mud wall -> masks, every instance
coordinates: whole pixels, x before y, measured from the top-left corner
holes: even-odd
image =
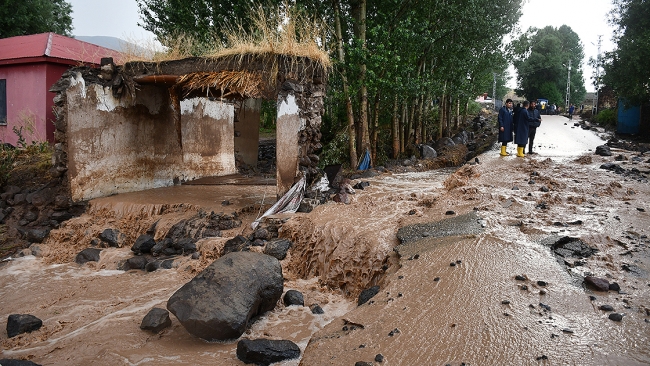
[[[193,98],[180,102],[180,139],[172,103],[167,88],[148,85],[141,86],[135,97],[125,93],[120,99],[113,97],[111,88],[92,83],[87,85],[81,74],[71,77],[70,86],[65,90],[64,121],[57,124],[57,141],[64,142],[57,145],[56,166],[67,170],[71,196],[74,201],[85,200],[120,193],[173,185],[180,182],[207,176],[235,174],[233,130],[233,118],[234,110],[233,105],[203,98]]]
[[[278,96],[276,136],[277,142],[276,152],[277,180],[277,188],[278,196],[284,195],[301,175],[307,176],[308,185],[318,174],[319,154],[322,148],[320,141],[321,137],[320,128],[324,111],[323,99],[325,86],[318,78],[308,81],[304,80],[300,82],[293,80],[286,80],[280,89]]]
[[[258,159],[259,135],[261,106],[262,100],[249,98],[243,101],[240,107],[236,113],[234,139],[236,155],[246,164],[252,166],[256,166]]]

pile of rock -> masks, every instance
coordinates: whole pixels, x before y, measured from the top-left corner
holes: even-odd
[[[43,242],[51,230],[59,227],[61,223],[84,212],[85,204],[73,204],[68,196],[62,193],[58,178],[36,187],[32,186],[20,187],[13,185],[5,187],[0,197],[0,223],[7,225],[6,239],[14,242],[13,247],[26,247],[30,244]]]

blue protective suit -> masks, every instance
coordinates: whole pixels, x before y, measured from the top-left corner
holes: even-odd
[[[514,128],[513,117],[513,111],[504,106],[499,110],[498,119],[498,128],[499,126],[498,142],[505,143],[513,141],[513,132]],[[500,127],[503,127],[503,131],[501,131]]]

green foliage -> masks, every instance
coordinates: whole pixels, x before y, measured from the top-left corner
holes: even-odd
[[[517,71],[518,94],[524,96],[529,100],[543,98],[564,106],[569,61],[571,61],[571,86],[570,103],[577,104],[583,101],[586,91],[584,85],[584,80],[582,68],[583,50],[579,37],[569,26],[563,25],[557,28],[550,26],[541,29],[531,28],[512,43],[512,49],[513,63]]]
[[[469,102],[468,107],[468,115],[473,115],[471,116],[477,115],[479,114],[482,108],[481,104],[472,100],[472,101]]]
[[[596,115],[595,119],[597,123],[603,126],[614,127],[616,126],[617,122],[617,111],[614,109],[606,109],[601,111]]]
[[[323,168],[328,165],[341,164],[346,167],[349,167],[348,135],[344,130],[335,135],[335,137],[325,144],[320,155],[319,167]]]
[[[222,45],[228,43],[228,26],[234,26],[235,22],[239,22],[245,31],[249,31],[254,23],[249,16],[255,8],[263,4],[269,10],[280,5],[282,0],[249,1],[225,0],[221,1],[207,0],[137,0],[142,22],[138,24],[145,29],[155,34],[160,42],[165,46],[171,46],[166,42],[171,42],[181,36],[196,40],[194,54],[199,55],[212,48],[216,45]]]
[[[606,53],[603,66],[605,73],[603,77],[604,84],[611,87],[617,95],[625,98],[634,104],[650,100],[650,69],[647,62],[650,58],[650,2],[646,0],[613,0],[613,9],[610,15],[610,23],[617,28],[616,36],[617,49],[611,52]]]
[[[16,36],[52,32],[63,35],[70,36],[73,28],[71,15],[72,11],[71,5],[64,0],[0,0],[0,38],[6,38]]]

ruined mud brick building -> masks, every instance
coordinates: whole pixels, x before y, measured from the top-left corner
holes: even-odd
[[[111,59],[104,59],[101,69],[72,68],[50,89],[58,94],[55,99],[55,144],[54,164],[69,186],[72,199],[78,201],[116,194],[172,185],[208,176],[223,176],[237,173],[239,162],[254,166],[257,161],[261,99],[277,100],[276,161],[277,197],[284,194],[303,173],[309,179],[315,176],[321,148],[320,130],[327,69],[318,62],[304,56],[266,55],[239,55],[216,58],[192,58],[161,62],[129,62],[121,66],[114,65]]]

